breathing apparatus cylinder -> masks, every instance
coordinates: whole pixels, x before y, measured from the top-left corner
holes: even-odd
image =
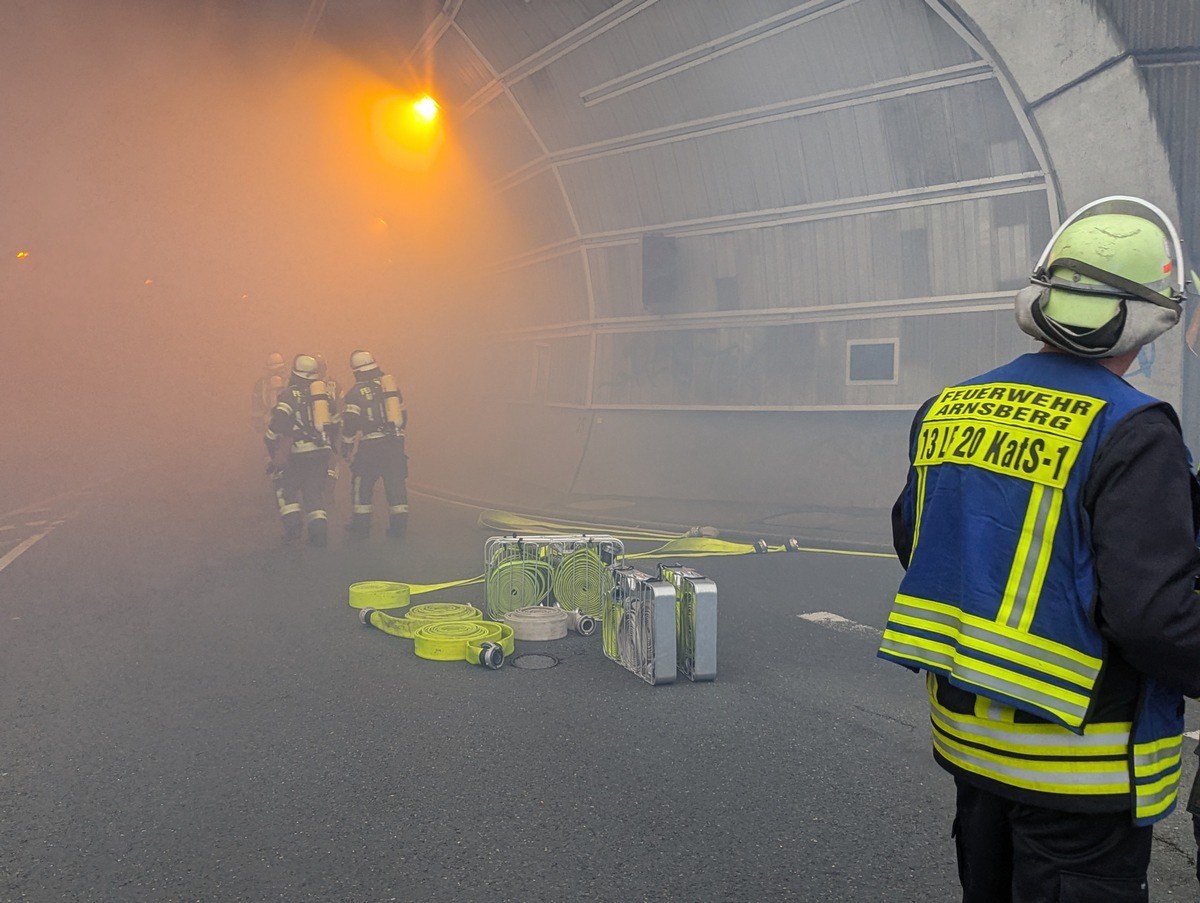
[[[385,417],[398,433],[402,428],[402,417],[400,397],[397,384],[394,376],[390,374],[383,374],[380,378],[380,385],[384,393]]]
[[[312,409],[313,427],[319,434],[324,435],[331,421],[330,404],[325,382],[315,378],[310,384],[309,392],[312,403]]]

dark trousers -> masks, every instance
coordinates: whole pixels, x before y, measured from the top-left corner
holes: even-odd
[[[310,540],[320,542],[325,536],[327,515],[324,496],[328,476],[329,450],[291,453],[279,479],[277,492],[280,500],[280,511],[286,538],[290,539],[299,538],[304,523],[308,523]]]
[[[394,524],[399,518],[407,516],[408,502],[406,486],[407,466],[403,437],[383,437],[360,440],[352,465],[352,511],[356,520],[369,524],[373,505],[373,497],[376,484],[382,480],[389,508],[389,518]]]
[[[1010,801],[957,780],[957,809],[953,830],[964,903],[1148,903],[1147,875],[1152,843],[1152,827],[1134,827],[1130,813],[1071,813]]]

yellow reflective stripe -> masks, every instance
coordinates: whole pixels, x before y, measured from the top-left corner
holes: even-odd
[[[919,465],[916,469],[917,480],[916,489],[915,511],[912,544],[911,548],[915,551],[920,531],[921,517],[923,512],[926,483],[927,468]]]
[[[1055,535],[1060,518],[1062,491],[1039,483],[1033,483],[1020,538],[1009,575],[997,620],[1012,627],[1027,631],[1033,619],[1049,563]]]
[[[281,401],[276,404],[275,409],[284,411],[287,415],[293,415],[294,411],[292,407],[286,403]]]
[[[1065,669],[1060,676],[1069,679],[1071,674],[1077,675],[1075,682],[1081,685],[1090,685],[1098,674],[1102,663],[1101,659],[1079,651],[1067,645],[1023,631],[1017,630],[991,620],[963,612],[952,605],[898,593],[891,618],[895,619],[906,609],[913,610],[913,623],[927,622],[919,625],[928,630],[937,630],[936,623],[952,628],[955,633],[964,632],[969,636],[993,640],[1006,654],[1012,653],[1028,655],[1028,663],[1038,662],[1047,667],[1047,673],[1056,673],[1053,668]]]
[[[950,762],[963,770],[983,776],[1007,785],[1040,792],[1076,795],[1103,795],[1126,794],[1130,790],[1125,760],[1081,761],[1040,761],[1004,756],[962,744],[934,731],[933,742],[938,752]]]
[[[970,715],[951,712],[935,702],[931,716],[936,726],[949,736],[964,741],[986,742],[989,749],[1017,754],[1058,758],[1074,758],[1121,757],[1123,762],[1128,749],[1131,724],[1127,722],[1086,725],[1083,734],[1077,734],[1056,724],[1019,724],[1011,722],[996,722]]]
[[[1135,815],[1139,818],[1150,817],[1161,813],[1171,806],[1176,797],[1178,789],[1179,771],[1174,771],[1155,782],[1147,784],[1135,784]]]
[[[1146,777],[1166,769],[1173,769],[1179,767],[1181,755],[1182,736],[1173,736],[1155,742],[1134,745],[1134,764],[1135,774],[1140,777]]]
[[[1049,496],[1049,508],[1043,525],[1042,540],[1035,562],[1030,585],[1027,590],[1021,618],[1016,627],[1024,633],[1030,630],[1044,584],[1046,575],[1050,562],[1053,545],[1062,511],[1063,491],[1057,488],[1049,489],[1039,486],[1043,494]]]
[[[1071,726],[1081,725],[1088,709],[1088,697],[1068,692],[1064,689],[1024,675],[1006,671],[996,666],[972,660],[960,655],[961,648],[887,630],[880,649],[946,674],[985,691],[990,690],[1028,703],[1042,712]]]
[[[946,636],[949,643],[1002,658],[1011,663],[1035,669],[1047,676],[1059,678],[1090,692],[1099,669],[1081,669],[1075,661],[1064,660],[1033,645],[1018,641],[1014,642],[1004,635],[963,622],[957,624],[934,621],[893,611],[888,622]],[[909,641],[927,648],[924,639],[901,631],[893,631],[898,636],[903,635],[909,637]],[[965,657],[960,649],[956,659]]]
[[[1001,721],[1014,722],[1016,709],[1011,706],[1004,705],[981,695],[976,695],[975,700],[976,714],[991,721]]]

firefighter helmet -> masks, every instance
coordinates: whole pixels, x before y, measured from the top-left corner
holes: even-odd
[[[376,368],[378,367],[374,357],[370,352],[362,350],[355,350],[350,357],[350,366],[355,372],[359,372]]]
[[[309,380],[317,379],[319,375],[317,362],[314,356],[306,354],[298,354],[294,359],[292,369],[292,373],[296,376]]]
[[[1100,199],[1080,209],[1061,226],[1044,249],[1031,278],[1031,285],[1017,295],[1017,320],[1023,331],[1064,351],[1085,357],[1098,358],[1118,356],[1152,341],[1179,321],[1185,286],[1185,270],[1180,239],[1172,223],[1158,208],[1139,198],[1116,196]]]
[[[276,352],[272,352],[267,356],[266,363],[266,369],[273,371],[281,371],[287,366],[282,354]]]

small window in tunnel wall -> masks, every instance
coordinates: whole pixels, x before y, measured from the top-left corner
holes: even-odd
[[[869,340],[848,340],[847,345],[847,384],[896,384],[898,380],[897,364],[898,352],[898,338]]]

